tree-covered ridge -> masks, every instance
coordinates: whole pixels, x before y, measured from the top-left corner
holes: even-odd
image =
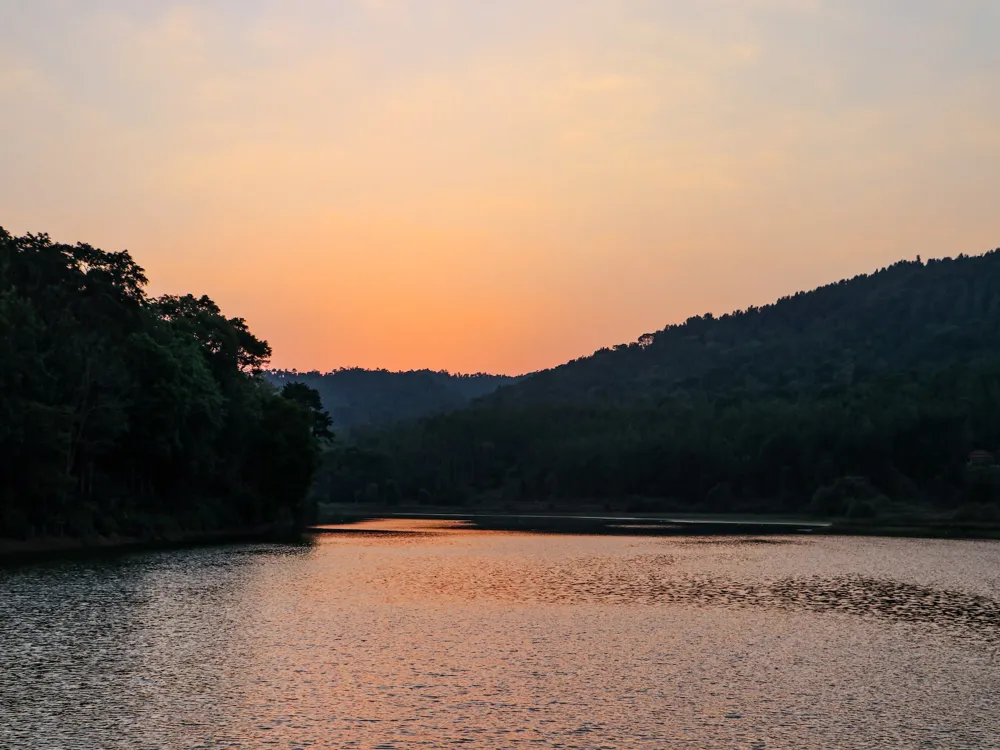
[[[267,343],[255,337],[241,318],[227,318],[209,297],[179,296],[147,297],[145,274],[128,252],[105,252],[85,244],[55,244],[46,234],[16,237],[0,228],[0,465],[0,536],[119,534],[139,537],[168,532],[216,530],[300,521],[307,510],[303,501],[318,459],[315,413],[297,397],[283,397],[261,377],[271,352]]]
[[[445,371],[417,370],[401,372],[355,368],[344,368],[325,373],[273,370],[266,373],[269,380],[277,385],[292,382],[307,384],[319,392],[325,409],[331,414],[334,425],[339,429],[361,426],[379,426],[459,409],[467,405],[474,399],[492,392],[500,387],[518,381],[514,377],[479,373],[470,375],[452,374]]]
[[[991,457],[968,463],[972,450],[1000,450],[1000,250],[982,256],[898,263],[880,271],[721,317],[701,316],[523,380],[476,401],[471,408],[370,436],[359,448],[405,495],[488,503],[491,499],[542,500],[570,507],[583,497],[617,503],[625,497],[646,498],[649,509],[817,511],[826,514],[881,512],[895,503],[949,509],[971,503],[972,512],[996,513],[1000,479]]]
[[[634,342],[600,350],[591,355],[538,374],[497,395],[507,403],[627,402],[651,396],[691,378],[714,390],[733,389],[734,396],[776,385],[794,391],[866,378],[873,374],[981,349],[986,339],[996,340],[995,322],[1000,318],[1000,298],[997,293],[1000,250],[976,257],[961,255],[954,259],[902,261],[880,270],[779,299],[773,304],[736,311],[717,318],[708,313],[642,336]]]

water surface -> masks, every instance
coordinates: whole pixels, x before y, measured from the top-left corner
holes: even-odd
[[[1000,739],[1000,543],[794,536],[746,538],[545,535],[478,531],[456,522],[410,520],[366,523],[301,546],[257,545],[138,554],[102,561],[52,563],[0,570],[0,748],[544,748],[997,748]]]

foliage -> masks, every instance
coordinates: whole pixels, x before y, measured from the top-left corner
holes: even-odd
[[[173,296],[150,299],[145,295],[146,276],[127,251],[107,253],[85,244],[56,244],[46,235],[13,236],[0,228],[0,451],[0,536],[123,534],[142,536],[173,530],[219,529],[302,519],[307,510],[303,503],[319,458],[316,435],[325,435],[317,397],[298,389],[282,398],[261,376],[271,348],[252,334],[242,318],[226,318],[209,297]]]
[[[331,430],[332,420],[329,414],[324,410],[319,392],[300,382],[288,382],[281,388],[281,396],[298,404],[312,415],[311,432],[317,439],[332,440],[334,435]]]
[[[555,502],[570,509],[586,499],[610,505],[639,502],[635,498],[661,498],[649,507],[742,511],[815,512],[825,515],[867,517],[892,502],[951,511],[964,502],[993,507],[1000,503],[1000,470],[987,459],[969,459],[1000,447],[1000,250],[982,256],[901,262],[879,271],[724,316],[704,315],[507,385],[452,413],[431,415],[415,423],[361,433],[351,449],[379,459],[356,465],[355,486],[394,479],[405,499],[473,497],[486,504],[500,499]]]

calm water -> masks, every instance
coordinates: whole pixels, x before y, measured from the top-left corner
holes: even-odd
[[[1000,748],[1000,543],[804,537],[745,539],[535,535],[467,530],[456,523],[409,521],[367,523],[370,532],[320,536],[312,547],[252,546],[134,555],[112,561],[52,564],[0,570],[0,748],[440,748]]]

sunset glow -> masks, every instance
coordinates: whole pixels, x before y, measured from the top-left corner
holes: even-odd
[[[206,293],[274,346],[274,366],[324,370],[344,366],[520,373],[554,365],[707,311],[720,313],[870,270],[902,258],[978,253],[1000,245],[1000,44],[1000,5],[990,1],[866,0],[653,1],[571,0],[480,2],[453,0],[221,0],[211,3],[0,0],[0,171],[0,224],[12,232],[47,231],[57,240],[131,251],[153,280],[151,293]]]

